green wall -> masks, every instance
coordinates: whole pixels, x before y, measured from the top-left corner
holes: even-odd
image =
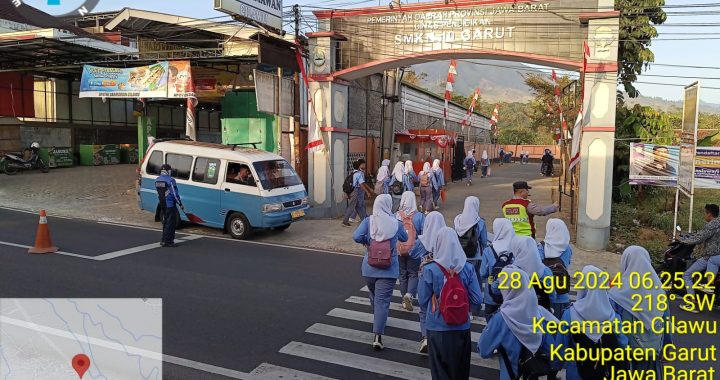
[[[272,152],[276,152],[277,148],[277,138],[275,130],[275,119],[273,115],[258,112],[255,92],[251,90],[246,91],[232,92],[226,94],[222,101],[222,113],[223,117],[221,121],[222,131],[222,144],[261,143],[256,146],[260,149]]]

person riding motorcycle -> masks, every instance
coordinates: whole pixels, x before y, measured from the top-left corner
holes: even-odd
[[[554,160],[554,157],[551,152],[550,149],[545,149],[545,152],[541,159],[542,165],[541,170],[541,174],[545,175],[546,176],[552,176],[552,174],[554,170],[553,164]]]

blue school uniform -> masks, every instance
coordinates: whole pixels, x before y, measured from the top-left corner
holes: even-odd
[[[495,256],[493,253],[492,248],[489,246],[482,251],[481,262],[479,273],[479,280],[483,286],[483,304],[488,305],[496,306],[498,305],[493,299],[490,294],[490,285],[487,283],[491,273],[492,269],[496,262]],[[502,252],[497,252],[498,255],[502,254]]]
[[[655,348],[658,353],[656,361],[644,361],[630,362],[630,370],[651,370],[657,372],[657,379],[662,380],[663,378],[662,350],[665,345],[672,344],[672,333],[668,332],[663,333],[661,338],[658,335],[650,330],[646,330],[641,333],[627,334],[628,346],[635,348]],[[628,321],[633,322],[639,320],[633,315],[611,299],[610,302],[616,312],[623,321]],[[669,310],[666,310],[663,315],[663,320],[666,320],[670,315]]]
[[[438,265],[432,264],[428,264],[423,269],[422,275],[419,286],[419,294],[418,301],[425,309],[431,311],[427,313],[425,322],[427,330],[434,331],[447,331],[468,330],[471,326],[470,318],[465,324],[459,325],[448,325],[444,320],[439,309],[432,313],[432,297],[434,293],[439,301],[442,288],[445,282],[445,277]],[[482,297],[481,292],[474,268],[471,264],[466,263],[463,270],[459,273],[461,281],[467,290],[470,305],[479,305]]]
[[[419,181],[419,180],[417,176],[414,172],[411,172],[404,175],[403,180],[405,188],[408,191],[413,191],[414,189],[414,182]]]
[[[570,269],[572,254],[573,254],[571,246],[568,246],[565,250],[561,255],[560,258],[563,262],[566,268]],[[560,304],[569,304],[570,300],[569,292],[565,294],[558,294],[555,303]],[[544,262],[545,259],[544,244],[538,244],[538,250],[540,255],[540,259]]]
[[[421,259],[430,254],[430,250],[429,252],[418,238],[409,253],[410,258],[415,259]],[[425,322],[426,320],[426,314],[427,310],[424,304],[420,303],[419,319],[422,337],[426,337],[427,333]],[[423,274],[419,271],[419,278],[421,279]],[[417,235],[420,236],[420,234]]]
[[[398,229],[396,235],[389,239],[392,253],[391,266],[386,269],[382,269],[371,266],[368,263],[368,254],[366,250],[362,264],[362,274],[364,277],[385,278],[393,278],[397,279],[399,275],[399,266],[397,256],[397,244],[398,240],[402,242],[407,241],[408,237],[407,233],[403,227],[402,222],[398,220]],[[371,241],[369,227],[370,218],[366,218],[361,223],[354,233],[352,238],[355,242],[360,244],[369,245]]]
[[[505,350],[510,361],[514,374],[518,374],[518,364],[521,351],[521,343],[513,334],[502,317],[492,317],[487,323],[478,343],[477,348],[480,355],[484,358],[490,358],[495,355],[492,352],[502,346]],[[541,345],[539,349],[549,354],[551,345],[555,343],[554,337],[549,334],[544,334]],[[504,362],[503,356],[498,354],[500,374],[500,380],[512,380]]]
[[[559,333],[555,335],[555,346],[562,345],[563,349],[560,349],[560,354],[564,357],[565,353],[569,348],[573,350],[576,344],[571,334],[561,334]],[[565,380],[582,380],[577,369],[577,365],[575,361],[566,361],[556,364],[562,364],[566,370]],[[626,347],[628,343],[628,337],[618,331],[616,334],[620,348]],[[568,308],[563,314],[561,320],[569,323],[573,321],[572,314]],[[620,316],[616,313],[613,320],[621,320]]]

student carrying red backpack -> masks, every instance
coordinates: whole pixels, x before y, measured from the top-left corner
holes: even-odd
[[[419,302],[427,307],[426,323],[430,368],[433,379],[460,379],[469,378],[471,348],[470,327],[470,307],[481,302],[481,291],[473,266],[467,262],[466,256],[459,242],[457,234],[453,228],[445,227],[439,231],[433,251],[433,262],[424,266],[419,287]]]

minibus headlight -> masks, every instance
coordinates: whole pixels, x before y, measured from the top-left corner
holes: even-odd
[[[275,203],[271,204],[264,204],[263,207],[263,212],[267,213],[271,212],[275,212],[282,211],[283,207],[283,203]]]
[[[307,205],[308,203],[308,197],[304,197],[302,200],[302,205]]]

